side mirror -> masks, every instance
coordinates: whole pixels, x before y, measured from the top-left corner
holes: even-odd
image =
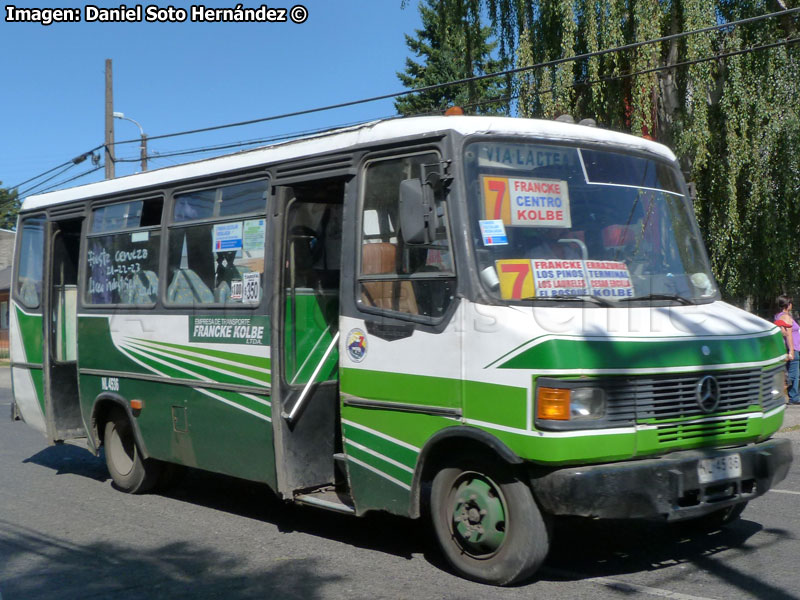
[[[423,186],[422,182],[418,179],[408,179],[400,182],[399,193],[399,215],[400,227],[405,243],[412,245],[428,244],[432,242],[433,237],[432,233],[435,228],[435,216],[433,212],[432,189],[427,185]]]

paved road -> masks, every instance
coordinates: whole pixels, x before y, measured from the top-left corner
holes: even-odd
[[[139,496],[124,495],[112,489],[103,462],[75,446],[47,447],[42,437],[22,423],[10,421],[6,371],[0,369],[0,593],[2,600],[187,599],[397,599],[576,598],[580,599],[669,598],[674,600],[747,598],[800,599],[800,459],[779,489],[749,506],[740,522],[719,533],[700,535],[655,524],[608,523],[559,524],[555,547],[537,581],[513,588],[496,589],[464,581],[444,571],[424,524],[381,515],[358,519],[278,503],[263,486],[195,471],[170,493]],[[792,409],[783,435],[794,439],[795,456],[800,456],[800,409]]]

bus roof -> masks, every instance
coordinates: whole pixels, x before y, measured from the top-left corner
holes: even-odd
[[[567,142],[588,142],[646,151],[674,161],[676,157],[666,146],[632,135],[587,126],[551,121],[503,117],[451,116],[435,116],[388,119],[329,131],[273,145],[222,156],[84,185],[48,193],[29,196],[23,201],[22,210],[31,210],[76,200],[81,200],[175,182],[196,177],[218,174],[349,148],[360,145],[453,130],[464,135],[483,133],[533,136],[540,139]]]

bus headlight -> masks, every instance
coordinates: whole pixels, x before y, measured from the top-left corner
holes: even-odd
[[[595,387],[581,387],[559,388],[541,386],[537,388],[536,411],[537,419],[544,420],[567,421],[577,421],[597,419],[602,419],[606,412],[606,395],[603,389]]]
[[[785,395],[786,377],[785,369],[781,368],[772,375],[772,384],[770,394],[772,398],[782,397]]]
[[[571,390],[570,409],[571,415],[571,419],[598,419],[605,417],[606,407],[606,395],[603,389],[597,388],[590,388],[579,388]]]

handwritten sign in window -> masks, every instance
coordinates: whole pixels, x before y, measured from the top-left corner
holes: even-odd
[[[87,281],[86,298],[90,304],[151,304],[156,301],[158,294],[159,231],[115,234],[90,238],[88,243],[87,262]]]

